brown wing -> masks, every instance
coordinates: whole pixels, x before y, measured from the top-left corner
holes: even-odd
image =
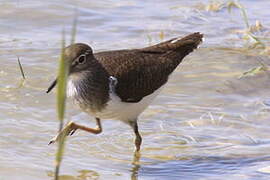
[[[179,40],[175,39],[170,40],[156,45],[141,49],[128,50],[112,51],[102,52],[94,54],[94,55],[101,63],[111,76],[117,77],[118,83],[116,88],[116,92],[123,102],[138,102],[144,97],[152,93],[166,83],[168,79],[168,77],[187,54],[194,50],[201,41],[202,35],[198,33],[194,33]]]

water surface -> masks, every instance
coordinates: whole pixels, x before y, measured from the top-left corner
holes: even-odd
[[[167,39],[198,31],[205,34],[205,41],[200,49],[188,56],[171,77],[166,87],[149,108],[140,116],[139,127],[144,140],[140,159],[134,159],[133,131],[127,126],[117,121],[103,121],[104,132],[98,136],[79,131],[72,137],[68,138],[61,174],[61,180],[116,179],[164,180],[195,179],[269,179],[269,174],[260,170],[270,165],[269,77],[266,71],[253,76],[238,78],[246,71],[263,63],[269,65],[269,57],[250,54],[239,50],[239,48],[246,47],[246,43],[236,31],[245,29],[245,25],[239,11],[235,10],[230,15],[226,9],[216,12],[207,12],[202,7],[209,1],[130,1],[107,1],[65,0],[46,1],[23,0],[11,1],[1,0],[0,5],[0,53],[1,57],[0,82],[0,180],[43,179],[53,179],[55,145],[50,146],[46,145],[56,133],[58,126],[55,109],[55,93],[45,94],[46,89],[56,74],[62,27],[69,31],[77,8],[79,17],[77,42],[89,43],[96,52],[104,50],[144,47],[161,41],[162,35]],[[256,1],[242,0],[242,4],[246,7],[251,25],[259,19],[265,27],[270,27],[269,16],[270,1],[264,0]],[[93,118],[83,113],[68,101],[66,120],[72,120],[90,126],[95,126]],[[21,59],[26,75],[26,80],[22,85],[21,77],[17,63],[17,55]]]

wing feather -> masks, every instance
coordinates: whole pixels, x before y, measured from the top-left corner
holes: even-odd
[[[116,88],[116,94],[120,97],[122,101],[127,102],[137,102],[141,100],[145,96],[149,95],[158,89],[167,82],[169,76],[186,55],[193,51],[198,45],[201,42],[202,36],[200,33],[194,33],[179,40],[176,38],[170,40],[156,45],[145,48],[139,49],[125,50],[111,51],[96,53],[94,55],[96,58],[104,67],[111,76],[116,77],[118,82]]]

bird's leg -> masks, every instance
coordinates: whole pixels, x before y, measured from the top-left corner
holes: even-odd
[[[142,139],[140,134],[138,130],[138,127],[137,120],[135,121],[130,121],[129,123],[133,129],[136,136],[135,140],[136,152],[139,152],[140,151],[140,147],[142,142]]]
[[[62,131],[57,134],[49,143],[50,144],[51,144],[59,140],[61,136],[64,136],[73,135],[76,130],[79,129],[90,133],[97,134],[101,133],[102,131],[102,126],[99,118],[96,118],[96,122],[97,126],[96,128],[91,128],[77,124],[73,122],[69,122],[62,130]]]

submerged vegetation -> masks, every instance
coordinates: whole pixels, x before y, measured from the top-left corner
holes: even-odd
[[[236,0],[223,1],[219,1],[215,0],[217,1],[210,1],[209,4],[205,5],[204,8],[207,12],[208,11],[218,12],[224,9],[227,9],[229,13],[232,13],[232,9],[235,8],[240,10],[242,17],[246,27],[241,30],[236,30],[232,32],[236,33],[241,34],[243,40],[247,40],[249,44],[246,50],[252,50],[256,49],[260,51],[255,51],[255,54],[259,53],[259,55],[269,55],[270,46],[269,45],[269,40],[270,38],[268,37],[270,33],[269,29],[265,28],[259,20],[256,20],[255,24],[250,25],[252,24],[249,22],[248,15],[248,11],[240,2]],[[262,34],[262,32],[267,32],[262,35],[258,34]]]
[[[20,71],[22,78],[18,86],[18,87],[15,88],[15,89],[23,87],[25,83],[26,78],[25,75],[21,62],[19,57],[17,57],[17,60]]]
[[[244,46],[240,48],[236,48],[232,47],[225,48],[239,53],[244,54],[251,56],[270,56],[270,29],[264,26],[260,20],[257,20],[253,23],[250,22],[248,16],[248,10],[237,0],[210,0],[207,4],[201,3],[197,3],[194,7],[199,16],[201,16],[203,11],[206,12],[218,13],[227,10],[230,16],[234,18],[233,9],[239,10],[245,27],[239,29],[235,29],[230,32],[238,36],[243,41]],[[259,66],[250,69],[244,72],[240,77],[241,78],[247,76],[253,76],[259,73],[265,72],[268,70],[266,65],[262,65],[262,61],[257,61],[259,62]],[[198,19],[208,22],[207,17],[199,17]],[[175,6],[170,9],[182,8],[179,6]]]
[[[247,41],[247,46],[242,48],[244,49],[239,51],[242,53],[245,53],[249,55],[256,56],[262,56],[260,55],[269,56],[270,54],[270,39],[269,34],[270,36],[270,31],[268,28],[264,27],[261,21],[257,20],[256,20],[255,24],[251,24],[249,21],[248,16],[248,12],[246,8],[238,1],[236,0],[222,1],[214,0],[215,1],[210,1],[209,4],[203,5],[203,9],[207,11],[218,12],[224,9],[227,9],[230,14],[232,13],[232,9],[235,8],[240,10],[245,26],[246,27],[240,30],[234,30],[233,33],[240,34],[240,36],[243,40]],[[244,72],[239,78],[241,78],[247,76],[253,76],[259,73],[264,72],[268,70],[267,66],[261,62],[259,62],[260,65],[256,67],[250,69]]]
[[[19,57],[17,57],[17,59],[19,67],[22,77],[23,80],[27,79],[25,78],[25,74],[21,63]]]

